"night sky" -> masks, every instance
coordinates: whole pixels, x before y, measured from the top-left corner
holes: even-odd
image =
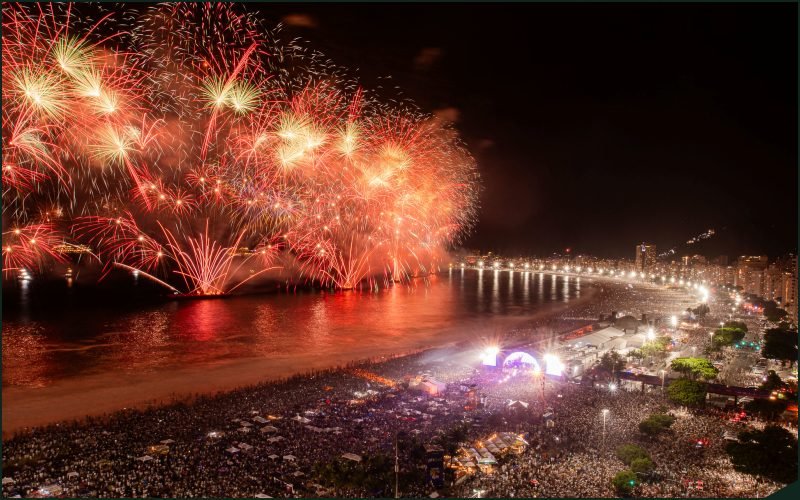
[[[284,20],[289,34],[304,38],[341,65],[359,69],[356,74],[367,89],[392,82],[425,110],[452,119],[478,161],[484,185],[479,221],[464,247],[518,254],[562,252],[568,246],[576,253],[633,258],[633,245],[644,240],[658,245],[660,251],[680,244],[711,227],[718,235],[690,250],[710,254],[766,253],[773,256],[797,249],[797,4],[523,5],[273,5],[254,6],[270,21]]]

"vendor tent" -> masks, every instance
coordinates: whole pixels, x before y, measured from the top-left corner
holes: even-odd
[[[240,450],[241,449],[232,446],[225,450],[229,453],[234,454],[239,452]]]
[[[343,453],[342,458],[356,462],[360,462],[362,461],[362,457],[356,454],[352,453]]]
[[[144,455],[135,459],[135,460],[143,462],[145,462],[153,460],[153,457],[148,455]]]
[[[162,444],[167,445],[174,443],[175,441],[171,439],[166,439],[159,442]]]
[[[262,428],[261,427],[261,432],[265,433],[269,433],[278,432],[279,429],[273,426],[266,426]]]
[[[76,472],[72,471],[67,474],[67,478],[76,478],[80,475]]]
[[[281,458],[283,458],[283,460],[288,460],[292,461],[297,459],[296,458],[295,456],[290,454],[291,455],[285,455]]]
[[[260,416],[257,416],[253,418],[253,421],[263,424],[268,422],[268,420]]]
[[[239,448],[244,451],[248,451],[252,449],[254,447],[246,443],[241,443],[241,441],[238,445]]]
[[[254,495],[254,498],[274,498],[270,496],[262,493],[259,493]]]

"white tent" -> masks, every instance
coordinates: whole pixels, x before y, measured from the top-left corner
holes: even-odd
[[[252,449],[254,447],[246,443],[241,443],[241,441],[238,445],[239,448],[244,451],[248,451]]]
[[[152,457],[148,455],[144,455],[135,459],[135,460],[143,462],[145,462],[153,460],[153,457]]]
[[[257,416],[253,418],[253,421],[263,424],[268,422],[268,420],[260,416]]]
[[[232,454],[238,453],[241,450],[235,447],[231,446],[230,448],[226,449],[226,451]]]
[[[292,420],[294,420],[301,423],[306,424],[311,422],[311,420],[307,418],[303,417],[299,415],[294,416],[296,417],[292,417]]]
[[[296,458],[295,456],[290,454],[291,455],[285,455],[282,457],[284,461],[285,460],[296,460]]]
[[[249,421],[242,420],[241,423],[241,425],[245,427],[249,427],[253,425],[252,423],[248,422]]]
[[[279,456],[274,454],[272,454],[267,457],[273,460],[279,458]]]
[[[2,479],[2,485],[11,484],[12,484],[15,482],[13,478],[5,477],[3,478]]]
[[[360,462],[362,461],[362,457],[356,454],[352,453],[345,453],[340,457],[356,462]]]
[[[76,472],[72,471],[67,474],[67,478],[70,478],[77,477],[80,475]]]
[[[277,436],[270,438],[267,441],[270,443],[274,443],[282,440],[285,438],[282,436]]]
[[[266,433],[278,432],[280,430],[279,429],[273,426],[266,426],[262,428],[261,427],[261,432]]]
[[[254,495],[254,498],[274,498],[270,496],[262,493],[259,493]]]
[[[439,496],[438,492],[434,491],[429,496],[429,498],[439,498]]]
[[[300,477],[306,475],[301,471],[295,471],[295,472],[291,474],[295,477]]]
[[[162,444],[168,445],[174,443],[175,441],[171,439],[166,439],[159,442]]]

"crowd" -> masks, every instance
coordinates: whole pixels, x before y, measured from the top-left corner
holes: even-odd
[[[440,495],[506,497],[615,497],[611,479],[626,467],[614,453],[618,445],[634,443],[645,448],[655,464],[653,479],[645,478],[636,485],[636,495],[651,497],[696,496],[742,497],[768,494],[781,486],[735,472],[724,451],[724,433],[738,430],[723,411],[686,411],[671,405],[657,387],[641,392],[639,383],[621,384],[614,390],[585,376],[583,385],[537,377],[521,367],[518,371],[480,368],[473,352],[450,348],[357,364],[239,389],[216,395],[198,395],[187,401],[28,430],[3,443],[3,496],[130,497],[228,497],[393,496],[394,449],[398,449],[402,496],[427,497],[433,488],[425,479],[422,443],[445,443],[450,432],[457,428],[466,432],[458,446],[464,448],[494,432],[511,430],[527,437],[528,447],[520,454],[499,455],[499,464],[458,477],[449,474]],[[336,481],[322,471],[334,462],[362,468],[374,457],[382,457],[386,480],[379,484]],[[670,412],[677,418],[668,436],[644,439],[637,424],[655,412]],[[601,301],[561,315],[558,322],[579,321],[581,315],[596,317],[610,305]],[[431,394],[415,389],[414,382],[426,378],[446,384],[443,392]],[[621,291],[641,301],[642,309],[655,299],[648,289]],[[465,396],[472,387],[480,393],[482,404],[476,405]],[[511,335],[531,338],[531,332],[521,329]],[[686,297],[676,293],[674,299],[682,304]]]

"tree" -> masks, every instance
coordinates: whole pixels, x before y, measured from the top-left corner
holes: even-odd
[[[715,346],[729,346],[739,342],[745,338],[746,331],[738,328],[728,327],[724,327],[716,330],[713,335],[712,339]]]
[[[642,353],[646,356],[653,356],[665,353],[667,349],[671,342],[670,338],[665,336],[661,336],[649,341],[644,343],[641,349]]]
[[[603,354],[600,361],[600,366],[607,371],[615,375],[620,371],[625,368],[625,362],[622,356],[615,350],[611,350]]]
[[[630,465],[634,460],[644,458],[649,458],[648,453],[642,447],[632,444],[625,444],[618,447],[616,450],[617,457],[626,465]]]
[[[739,433],[739,442],[731,442],[726,445],[726,450],[730,457],[735,470],[749,474],[763,477],[787,484],[797,481],[797,438],[791,433],[780,426],[766,426],[763,431],[756,430]]]
[[[673,360],[671,364],[671,369],[695,380],[699,376],[705,379],[712,379],[716,377],[719,371],[710,361],[704,358],[691,358],[681,357]]]
[[[766,419],[774,419],[786,410],[789,402],[785,399],[767,399],[759,398],[749,402],[744,405],[744,409],[750,413],[757,414]]]
[[[650,458],[644,457],[646,458],[638,458],[632,461],[630,465],[631,469],[634,473],[641,474],[647,474],[651,473],[655,469],[655,465]]]
[[[675,417],[662,413],[658,413],[650,416],[644,420],[639,424],[639,431],[643,434],[652,437],[667,431],[675,421]]]
[[[631,495],[637,483],[638,483],[636,473],[631,470],[623,470],[615,475],[611,481],[618,495],[626,497]]]
[[[759,387],[760,389],[770,391],[776,391],[786,389],[788,386],[780,377],[774,370],[769,370],[765,380]]]
[[[798,353],[797,331],[779,328],[773,328],[767,330],[764,336],[764,344],[762,352],[764,358],[780,360],[783,365],[788,361],[791,368],[797,359]]]
[[[769,301],[764,304],[764,309],[763,314],[768,320],[772,322],[777,323],[782,320],[788,315],[787,311],[778,307],[778,304],[773,301]]]
[[[668,396],[673,401],[684,406],[703,406],[706,396],[706,387],[704,383],[684,378],[680,378],[671,382],[667,389]]]
[[[641,360],[642,359],[646,357],[646,355],[641,351],[643,350],[636,349],[634,350],[629,351],[628,356],[628,357]]]
[[[748,328],[745,322],[737,321],[729,321],[724,323],[723,327],[740,329],[747,333],[748,329]]]

